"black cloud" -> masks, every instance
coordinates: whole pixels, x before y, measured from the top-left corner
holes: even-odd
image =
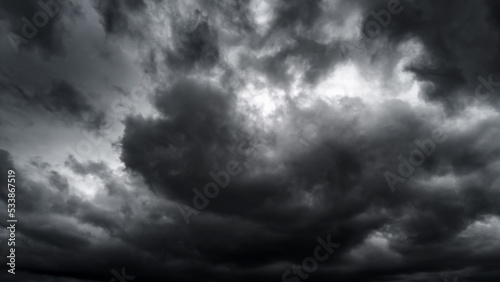
[[[333,243],[337,248],[309,274],[306,281],[454,281],[498,281],[500,250],[497,234],[500,229],[499,188],[500,127],[497,97],[499,6],[495,1],[271,1],[140,1],[118,0],[76,5],[62,14],[98,20],[94,25],[71,25],[66,17],[53,18],[31,45],[14,58],[1,54],[7,63],[0,67],[1,115],[0,168],[5,183],[8,169],[16,170],[16,213],[19,219],[16,281],[108,281],[121,270],[141,281],[302,281],[297,274],[285,272],[314,254],[321,240]],[[4,2],[0,8],[12,31],[21,17],[37,12],[37,3]],[[366,39],[362,35],[368,23],[379,23],[379,33]],[[387,24],[380,24],[390,12],[384,12],[390,5],[400,5],[400,12],[391,14]],[[7,209],[8,191],[0,190],[0,209]],[[104,150],[106,158],[80,152]],[[107,128],[105,122],[110,117],[118,121]],[[9,247],[1,243],[0,252],[7,253]],[[50,55],[40,60],[38,50]],[[76,39],[61,37],[74,32]],[[142,97],[133,97],[140,86]],[[101,56],[104,49],[114,56]],[[4,272],[0,279],[13,279]],[[79,51],[85,59],[74,58]],[[391,185],[386,172],[393,174]]]

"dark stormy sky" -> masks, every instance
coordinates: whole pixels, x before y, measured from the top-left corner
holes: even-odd
[[[500,143],[500,1],[306,0],[197,1],[161,0],[52,1],[0,0],[0,127],[1,215],[7,214],[7,169],[16,170],[16,275],[8,274],[5,258],[8,254],[6,216],[1,216],[1,281],[120,281],[115,275],[123,270],[137,281],[376,281],[500,281]],[[324,261],[312,260],[321,240],[340,245]]]

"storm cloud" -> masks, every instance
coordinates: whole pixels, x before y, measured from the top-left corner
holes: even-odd
[[[9,169],[16,172],[16,274],[0,273],[2,281],[285,281],[498,281],[500,210],[497,201],[500,196],[500,128],[498,51],[500,6],[494,1],[346,1],[129,1],[125,0],[81,2],[46,1],[23,3],[8,0],[0,5],[4,43],[0,48],[0,111],[0,166],[5,183]],[[13,48],[11,34],[22,36],[24,17],[30,19],[47,5],[58,9],[29,41]],[[0,209],[6,210],[10,191],[0,190]],[[0,250],[7,257],[10,247],[2,242]],[[2,227],[1,238],[7,240],[10,232]]]

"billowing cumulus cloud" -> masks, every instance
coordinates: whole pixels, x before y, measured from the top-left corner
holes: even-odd
[[[498,78],[498,5],[493,1],[264,1],[98,1],[67,4],[48,0],[33,4],[1,3],[3,43],[0,54],[5,62],[0,68],[0,148],[0,167],[7,183],[9,169],[16,172],[16,275],[3,271],[1,279],[16,281],[328,281],[498,281],[500,210],[496,201],[500,196]],[[29,42],[13,48],[9,34],[22,32],[22,20],[57,4],[59,9]],[[7,210],[10,191],[0,190],[0,209]],[[0,233],[4,243],[11,235],[6,227]],[[7,256],[11,247],[2,242],[0,250]]]

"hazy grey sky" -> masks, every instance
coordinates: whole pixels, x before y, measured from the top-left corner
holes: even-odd
[[[171,0],[35,1],[1,0],[0,7],[0,165],[2,176],[14,168],[17,180],[16,276],[2,270],[1,281],[111,281],[123,267],[137,281],[443,281],[498,281],[499,273],[500,119],[499,103],[500,75],[500,4],[495,1],[399,1],[395,0],[275,1],[179,1]],[[2,257],[8,256],[8,231],[3,227],[0,232]],[[0,210],[7,211],[7,189],[0,190]],[[329,255],[323,262],[315,256],[318,245]],[[320,240],[339,244],[331,254]],[[307,257],[314,258],[317,267],[307,267]]]

